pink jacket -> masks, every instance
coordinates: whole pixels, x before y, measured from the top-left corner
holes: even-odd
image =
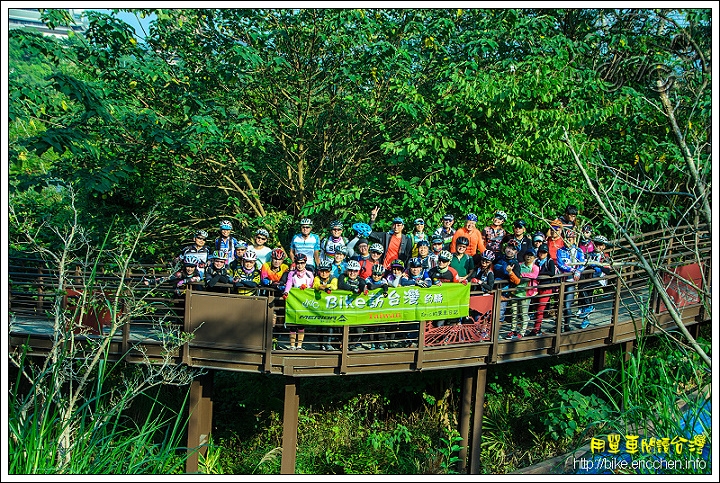
[[[292,288],[300,288],[303,284],[307,288],[311,288],[314,281],[314,277],[312,273],[308,270],[304,270],[302,274],[299,273],[295,270],[291,270],[288,275],[287,281],[284,292],[286,295],[290,290]]]

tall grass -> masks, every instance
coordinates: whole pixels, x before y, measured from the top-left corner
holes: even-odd
[[[599,390],[613,410],[607,420],[595,421],[599,425],[603,425],[603,434],[619,434],[624,439],[626,435],[638,436],[640,440],[653,438],[657,441],[667,438],[671,441],[669,450],[641,451],[632,455],[633,459],[654,460],[661,458],[685,462],[703,457],[707,465],[686,464],[664,467],[660,470],[664,474],[708,474],[711,470],[708,458],[711,439],[711,426],[705,423],[709,414],[704,417],[711,394],[711,373],[697,353],[671,335],[661,335],[650,338],[642,337],[637,340],[635,349],[627,360],[620,358],[620,368],[607,368],[588,383]],[[638,469],[627,469],[631,473],[656,473],[656,467],[649,470],[640,464]],[[710,343],[700,337],[697,341],[709,355]],[[698,449],[699,443],[707,444]],[[698,451],[690,452],[692,446]]]
[[[9,444],[8,461],[8,474],[164,474],[177,473],[183,470],[185,455],[176,451],[183,446],[181,442],[187,418],[184,414],[187,398],[177,410],[154,400],[144,420],[134,421],[125,414],[135,397],[133,389],[128,387],[121,393],[105,393],[101,385],[93,385],[72,412],[70,418],[66,418],[62,410],[67,402],[67,395],[59,388],[52,387],[53,376],[46,372],[54,369],[51,365],[42,373],[35,374],[29,387],[23,388],[20,371],[12,388],[8,403]],[[33,371],[34,364],[24,352],[20,360],[25,371]],[[69,432],[73,435],[70,447],[63,447],[64,435]],[[71,457],[65,458],[66,453],[71,453]]]
[[[198,371],[174,364],[172,355],[191,335],[169,330],[169,323],[158,321],[162,356],[131,369],[122,362],[109,357],[110,345],[115,335],[136,316],[151,311],[143,295],[137,296],[133,284],[124,278],[136,247],[152,219],[152,215],[139,222],[138,226],[117,236],[112,251],[106,248],[112,230],[111,226],[100,249],[91,247],[78,224],[71,191],[71,210],[76,216],[66,231],[53,229],[59,240],[53,247],[63,247],[58,251],[40,244],[31,236],[43,227],[17,231],[25,234],[28,249],[45,259],[56,270],[55,303],[48,316],[54,326],[47,355],[34,355],[26,345],[8,354],[10,362],[16,372],[9,391],[8,410],[9,441],[8,470],[10,474],[128,474],[145,473],[164,474],[181,472],[186,456],[181,440],[187,423],[185,408],[188,397],[172,407],[152,398],[151,389],[166,385],[187,386]],[[61,303],[70,279],[70,265],[78,263],[88,275],[79,288],[80,296],[76,305],[69,309]],[[82,324],[85,314],[104,309],[109,315],[109,326],[92,336]],[[119,274],[119,284],[107,285],[96,276],[98,264],[102,261],[115,265]],[[153,402],[142,419],[133,418],[128,414],[134,402],[149,396]],[[12,213],[10,222],[21,223]],[[72,287],[79,289],[76,280]]]

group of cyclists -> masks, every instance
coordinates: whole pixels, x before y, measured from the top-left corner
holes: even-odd
[[[491,222],[484,229],[477,228],[478,217],[472,213],[465,214],[463,226],[455,228],[455,216],[446,213],[437,229],[427,230],[423,217],[414,219],[412,229],[405,232],[405,220],[400,217],[393,217],[389,231],[377,231],[373,229],[379,211],[377,207],[370,212],[370,224],[359,222],[352,225],[352,239],[344,235],[345,225],[339,220],[331,222],[327,235],[314,234],[312,220],[303,217],[299,222],[300,231],[291,238],[288,253],[282,248],[268,246],[269,232],[263,228],[256,229],[252,243],[239,240],[232,235],[233,225],[227,219],[220,223],[218,236],[208,244],[208,233],[204,230],[197,231],[191,244],[183,248],[175,260],[182,267],[169,276],[145,281],[146,285],[172,282],[179,296],[190,283],[194,290],[227,291],[229,287],[241,294],[264,292],[286,297],[292,288],[326,291],[345,290],[358,294],[380,289],[386,297],[390,287],[407,286],[427,287],[447,283],[472,283],[485,293],[501,288],[500,323],[504,323],[506,315],[514,314],[507,339],[518,339],[528,335],[542,335],[541,327],[555,290],[544,286],[558,281],[558,276],[578,281],[587,267],[593,267],[591,278],[600,278],[611,271],[609,258],[605,252],[609,240],[600,235],[593,236],[593,228],[588,222],[577,230],[577,206],[568,205],[563,214],[550,222],[547,230],[528,234],[528,223],[522,219],[515,219],[510,230],[504,228],[509,216],[502,210],[495,211]],[[589,314],[594,310],[592,291],[602,284],[598,281],[581,290],[581,308],[575,315],[571,312],[575,294],[575,284],[567,285],[563,308],[564,330],[571,330],[569,323],[572,316],[581,318],[581,328],[587,327]],[[291,347],[302,347],[301,333],[296,339],[291,331]],[[531,320],[535,325],[528,331]]]

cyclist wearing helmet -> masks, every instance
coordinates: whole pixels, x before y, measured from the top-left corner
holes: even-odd
[[[429,266],[428,270],[438,265],[438,257],[440,253],[444,250],[444,242],[442,237],[438,235],[434,235],[431,239],[431,251],[428,257],[429,259]]]
[[[493,262],[495,258],[495,254],[490,250],[486,250],[480,254],[480,265],[476,272],[475,278],[471,278],[471,282],[474,284],[479,284],[480,289],[484,292],[488,293],[494,290],[494,283],[495,279],[493,269]]]
[[[507,233],[502,226],[507,219],[507,214],[503,211],[497,211],[493,217],[492,223],[488,226],[485,227],[482,233],[486,249],[492,250],[496,257],[500,256],[501,246]]]
[[[476,215],[470,212],[466,217],[465,226],[458,229],[457,230],[454,235],[450,247],[450,252],[456,252],[456,242],[459,237],[466,237],[469,242],[466,253],[470,256],[474,258],[476,254],[482,253],[485,249],[485,244],[480,230],[475,227],[478,219]]]
[[[369,251],[369,241],[365,238],[360,238],[355,245],[357,251],[355,255],[350,258],[359,262],[360,268],[359,277],[365,279],[371,275],[372,268],[376,262]]]
[[[554,278],[558,273],[555,262],[549,255],[549,249],[547,244],[543,243],[537,249],[537,257],[534,263],[539,267],[538,278],[538,297],[536,301],[535,314],[535,322],[533,330],[529,333],[532,337],[544,334],[541,329],[547,306],[555,289],[551,288],[547,288],[547,285],[556,283],[557,279]]]
[[[329,260],[322,260],[318,265],[317,274],[314,278],[312,287],[316,290],[322,290],[329,294],[338,288],[337,283],[337,278],[332,276],[331,272],[332,264]]]
[[[320,236],[312,232],[313,222],[308,218],[304,218],[300,220],[300,233],[293,236],[290,245],[290,258],[293,260],[298,253],[302,253],[306,255],[308,268],[314,271],[320,259]]]
[[[219,235],[214,242],[215,251],[219,253],[226,261],[226,265],[229,265],[235,258],[235,246],[239,243],[237,239],[231,236],[231,232],[233,228],[231,222],[227,220],[223,220],[219,226]]]
[[[241,240],[237,244],[235,247],[235,259],[230,263],[229,268],[231,273],[238,269],[242,267],[244,255],[248,251],[248,247],[247,243]]]
[[[382,246],[378,243],[374,243],[369,247],[368,258],[365,260],[357,260],[359,263],[361,268],[360,269],[359,276],[364,279],[366,279],[371,276],[373,267],[379,265],[384,269],[381,262],[382,255],[384,251]]]
[[[511,323],[509,338],[516,339],[520,339],[526,335],[527,330],[530,319],[530,309],[531,299],[537,292],[536,286],[539,267],[534,263],[536,258],[536,252],[532,248],[527,250],[522,261],[520,263],[521,281],[517,286],[514,298],[517,316],[513,324]]]
[[[284,292],[285,299],[291,288],[296,288],[305,289],[312,286],[314,279],[313,273],[307,269],[307,256],[299,252],[295,257],[293,267],[288,272],[287,281]]]
[[[520,283],[520,266],[517,258],[518,248],[518,244],[513,239],[505,244],[504,252],[500,257],[496,257],[494,268],[495,279],[502,281],[501,288],[502,289],[501,296],[500,312],[497,320],[500,324],[504,324],[506,314],[512,316],[512,310],[514,303],[509,305],[514,297],[514,293],[508,290],[515,287]]]
[[[293,288],[304,290],[313,285],[314,279],[313,273],[307,269],[307,261],[308,257],[305,254],[299,253],[294,257],[294,266],[287,273],[287,282],[284,289],[283,298],[287,299],[289,291]],[[290,350],[302,350],[302,345],[304,338],[304,327],[300,326],[295,326],[290,329]]]
[[[318,291],[323,291],[329,294],[338,288],[338,282],[337,278],[331,275],[332,262],[329,260],[321,260],[318,265],[317,270],[317,274],[314,278],[312,288]],[[331,335],[334,331],[334,327],[323,327],[320,331],[329,335],[322,337],[321,349],[325,350],[334,350],[332,345],[333,339]]]
[[[605,253],[605,249],[608,242],[607,238],[599,234],[592,240],[594,245],[594,250],[587,254],[587,266],[593,269],[591,280],[582,287],[580,304],[581,308],[577,315],[582,318],[581,328],[586,328],[589,324],[588,316],[595,310],[594,305],[594,290],[599,289],[604,290],[608,280],[602,278],[612,273],[611,258]]]
[[[475,266],[473,258],[466,254],[466,252],[469,241],[466,237],[462,236],[455,240],[456,251],[453,255],[450,266],[457,272],[459,281],[461,282],[465,282],[474,276]]]
[[[402,232],[404,228],[404,220],[399,217],[395,217],[392,222],[392,227],[390,231],[386,232],[381,232],[375,231],[371,232],[370,237],[378,240],[383,247],[384,251],[382,262],[386,270],[389,269],[391,263],[396,260],[400,260],[404,263],[411,257],[413,245],[412,238],[408,235],[404,235]],[[374,225],[380,207],[376,207],[371,211],[370,226]]]
[[[532,246],[536,251],[536,253],[538,249],[541,244],[545,243],[546,239],[546,235],[539,231],[532,236]]]
[[[261,228],[256,231],[254,239],[253,247],[256,253],[260,266],[265,263],[270,262],[272,249],[265,244],[268,242],[269,237],[269,233],[265,228]]]
[[[402,278],[404,274],[405,268],[404,263],[400,260],[395,260],[390,264],[389,273],[386,277],[388,284],[392,287],[396,287],[401,286]]]
[[[262,265],[261,270],[261,284],[279,291],[283,291],[284,289],[283,277],[289,268],[285,261],[286,255],[283,249],[277,248],[271,251],[271,261]]]
[[[417,244],[418,253],[417,258],[421,259],[422,266],[424,270],[428,270],[435,265],[431,265],[430,252],[430,246],[428,240],[420,240]]]
[[[176,262],[187,262],[194,263],[200,274],[201,278],[204,277],[204,273],[205,265],[207,264],[210,251],[206,244],[208,233],[204,230],[199,230],[195,232],[193,244],[184,247],[176,258]]]
[[[385,277],[385,272],[384,268],[381,264],[377,264],[372,267],[370,276],[365,279],[366,287],[370,290],[374,290],[379,288],[383,288],[383,296],[387,298],[388,290],[388,282]]]
[[[245,295],[257,294],[255,290],[249,290],[259,287],[261,283],[261,274],[260,270],[257,266],[257,256],[255,252],[250,250],[247,250],[243,257],[241,266],[232,272],[233,278],[233,282],[238,289],[237,293]]]
[[[452,255],[449,251],[443,250],[438,256],[438,266],[434,267],[429,270],[428,275],[431,280],[433,285],[441,285],[444,283],[452,283],[459,282],[458,274],[454,268],[450,267],[450,263],[452,259]]]
[[[557,265],[558,269],[562,274],[567,276],[566,281],[571,282],[566,285],[565,291],[563,315],[565,332],[571,330],[569,323],[570,318],[574,315],[572,312],[572,305],[575,299],[576,283],[572,283],[580,280],[584,268],[585,256],[576,243],[576,234],[574,230],[565,230],[563,236],[566,245],[557,250]]]
[[[454,216],[451,214],[445,214],[442,219],[441,226],[435,230],[434,235],[440,236],[443,240],[443,245],[442,249],[449,250],[454,234],[456,230],[453,228],[454,220]]]
[[[422,240],[426,241],[429,240],[429,234],[424,231],[425,227],[425,222],[423,218],[417,218],[414,222],[414,230],[411,236],[413,243],[412,253],[412,257],[417,257],[418,253],[417,247],[417,243]]]
[[[348,261],[345,261],[347,252],[347,248],[344,246],[337,246],[333,257],[334,259],[331,263],[331,277],[339,278],[341,274],[345,273]]]
[[[346,247],[348,242],[347,238],[343,236],[343,224],[339,220],[335,220],[330,223],[330,233],[324,238],[323,238],[320,244],[320,260],[333,260],[335,253],[339,247]],[[347,249],[344,254],[347,255]]]
[[[528,249],[533,248],[531,239],[526,234],[526,229],[527,225],[525,221],[520,218],[513,223],[513,233],[506,234],[503,239],[503,244],[507,243],[510,240],[515,240],[518,244],[518,252],[517,256],[518,260],[523,261],[525,253]]]
[[[426,288],[432,285],[432,281],[423,267],[420,258],[414,257],[409,260],[408,265],[408,273],[403,274],[401,282],[400,282],[402,286],[418,286],[424,288]]]
[[[452,259],[452,254],[446,250],[442,250],[438,256],[438,265],[430,269],[427,276],[430,278],[432,285],[436,285],[440,286],[444,283],[454,283],[459,282],[458,275],[454,268],[450,267],[450,263]],[[435,327],[440,327],[445,325],[446,321],[445,319],[441,320],[435,320],[433,323]]]
[[[359,277],[360,265],[356,260],[351,260],[347,262],[346,273],[340,275],[338,282],[338,289],[349,291],[357,295],[361,294],[368,295],[368,288],[366,285],[365,280]],[[358,335],[354,340],[354,344],[350,345],[349,350],[354,350],[361,349],[362,347],[361,343],[363,339],[364,327],[356,327],[354,332]]]
[[[232,282],[232,275],[229,271],[224,254],[216,251],[210,256],[210,262],[205,271],[205,286],[206,290],[217,292],[227,292],[226,288],[216,287],[216,283],[231,284]]]
[[[338,279],[338,289],[350,291],[355,294],[359,294],[363,293],[367,296],[367,289],[364,280],[359,277],[360,264],[356,261],[352,260],[347,263],[346,272],[340,275]]]
[[[194,261],[184,261],[182,269],[175,272],[167,277],[160,277],[149,280],[144,278],[142,282],[146,285],[152,285],[153,287],[166,282],[174,283],[176,296],[181,297],[185,296],[187,284],[192,284],[192,290],[202,290],[202,285],[197,285],[197,283],[202,281],[202,277],[199,272]]]

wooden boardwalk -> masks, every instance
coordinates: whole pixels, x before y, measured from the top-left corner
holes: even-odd
[[[362,327],[336,326],[334,333],[307,326],[303,350],[288,350],[289,326],[285,326],[284,299],[261,290],[255,295],[223,293],[188,290],[183,299],[161,290],[152,291],[137,282],[148,267],[136,267],[125,279],[136,281],[127,297],[145,297],[155,311],[134,318],[120,327],[111,342],[108,357],[141,363],[163,356],[163,337],[169,332],[194,332],[194,338],[172,352],[175,362],[205,369],[256,372],[286,376],[286,383],[282,472],[294,472],[298,403],[294,378],[364,374],[374,374],[463,368],[465,380],[463,406],[460,431],[470,452],[470,461],[475,465],[479,451],[486,371],[489,365],[554,356],[563,353],[592,350],[599,354],[615,344],[632,343],[638,336],[676,328],[674,323],[650,289],[646,275],[632,265],[620,266],[616,274],[606,277],[607,285],[596,291],[593,311],[586,328],[580,328],[581,319],[573,315],[564,321],[563,307],[566,295],[574,287],[576,295],[569,312],[575,314],[587,301],[580,296],[587,279],[572,283],[560,277],[547,286],[556,290],[550,305],[554,316],[543,319],[543,335],[507,341],[509,316],[503,325],[497,319],[501,302],[499,289],[489,296],[471,288],[471,306],[481,300],[489,309],[478,322],[453,324],[451,320],[439,328],[427,321],[367,325]],[[99,310],[67,331],[55,330],[50,316],[55,306],[71,307],[73,290],[81,290],[85,275],[78,269],[64,282],[71,290],[56,295],[57,271],[43,262],[10,259],[10,306],[9,343],[11,351],[23,344],[30,344],[34,357],[46,354],[56,339],[71,334],[77,344],[107,335],[107,314]],[[670,271],[695,263],[692,250],[681,249],[704,233],[688,229],[685,235],[665,238],[648,233],[643,248],[649,256],[664,262]],[[193,382],[190,395],[196,407],[190,422],[188,447],[198,447],[209,432],[212,419],[211,380],[206,377]],[[698,296],[680,298],[683,323],[693,330],[709,319]],[[98,277],[103,290],[110,294],[121,276],[110,271]],[[709,273],[710,240],[707,236],[699,246],[707,266],[698,267],[701,273]],[[189,472],[197,468],[197,453],[192,453],[187,466]],[[559,330],[567,321],[571,331]],[[322,349],[329,343],[332,350]]]

